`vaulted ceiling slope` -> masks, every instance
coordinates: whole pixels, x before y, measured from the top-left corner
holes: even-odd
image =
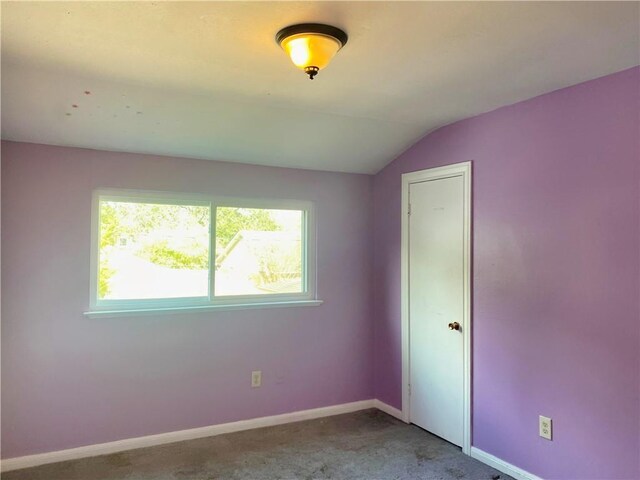
[[[566,86],[638,65],[640,3],[632,2],[389,2],[2,2],[2,137],[10,140],[346,172],[375,173],[424,134],[446,124]],[[349,32],[349,43],[312,82],[293,66],[273,40],[280,27],[302,22],[330,23]]]

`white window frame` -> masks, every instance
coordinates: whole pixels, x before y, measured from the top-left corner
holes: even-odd
[[[84,313],[88,316],[115,316],[164,312],[177,312],[248,308],[262,308],[286,306],[313,306],[323,303],[316,298],[316,234],[315,211],[313,203],[308,201],[276,199],[228,197],[158,191],[126,190],[120,189],[101,189],[93,191],[91,222],[90,296],[89,311]],[[205,206],[210,208],[209,252],[209,274],[208,295],[201,297],[162,298],[156,299],[131,299],[115,300],[98,298],[100,222],[100,201],[112,201],[174,205],[186,205]],[[215,296],[215,261],[216,255],[215,216],[217,207],[232,207],[262,209],[294,210],[303,212],[302,231],[302,273],[303,291],[299,293],[242,295]]]

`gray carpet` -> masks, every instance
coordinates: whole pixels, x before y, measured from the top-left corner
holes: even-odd
[[[406,479],[461,480],[507,480],[511,478],[461,453],[460,449],[414,426],[407,425],[377,410],[367,410],[359,412],[320,419],[193,440],[98,457],[65,462],[3,473],[2,480],[205,480],[240,479],[244,480],[307,479],[401,480]]]

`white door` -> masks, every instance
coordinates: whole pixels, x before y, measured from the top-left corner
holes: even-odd
[[[459,446],[463,445],[464,339],[465,250],[464,181],[462,175],[409,184],[408,272],[409,276],[409,381],[410,385],[409,416],[411,422]]]

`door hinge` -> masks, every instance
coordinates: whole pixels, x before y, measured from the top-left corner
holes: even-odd
[[[408,395],[411,396],[411,384],[408,384]]]
[[[408,215],[411,215],[411,203],[409,203],[408,206]]]

